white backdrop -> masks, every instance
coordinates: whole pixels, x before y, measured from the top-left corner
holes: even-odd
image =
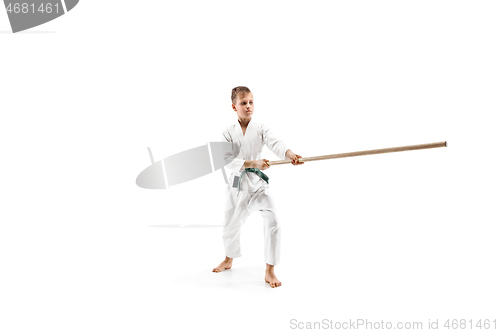
[[[302,323],[323,321],[422,322],[425,331],[430,320],[438,320],[441,330],[447,319],[496,320],[499,329],[499,196],[498,121],[500,78],[500,26],[498,1],[317,1],[313,2],[157,1],[147,2],[82,0],[74,10],[58,19],[22,33],[12,35],[6,13],[0,10],[0,107],[1,171],[0,294],[1,332],[181,332],[186,331],[257,332],[293,331],[291,319]],[[256,97],[254,119],[265,123],[298,154],[310,156],[448,140],[446,148],[306,163],[302,166],[274,166],[267,171],[283,229],[282,260],[275,272],[284,285],[272,290],[264,281],[262,221],[258,213],[250,216],[242,232],[243,256],[235,261],[232,270],[217,274],[210,272],[224,257],[220,226],[223,217],[224,183],[220,172],[165,190],[144,190],[135,185],[136,176],[151,163],[146,147],[151,147],[156,160],[219,139],[223,129],[237,120],[230,106],[230,90],[237,85],[248,85]],[[204,228],[170,227],[191,224],[208,226]],[[266,148],[264,158],[278,159]]]

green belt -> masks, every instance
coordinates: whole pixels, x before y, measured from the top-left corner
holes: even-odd
[[[240,192],[240,183],[243,176],[246,172],[253,172],[258,175],[258,176],[269,184],[269,177],[263,173],[260,169],[256,168],[245,168],[247,169],[243,170],[238,181],[238,196]]]

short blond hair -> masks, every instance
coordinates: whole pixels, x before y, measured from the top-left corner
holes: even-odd
[[[231,98],[233,104],[236,104],[237,96],[241,94],[246,95],[246,94],[251,92],[249,88],[244,86],[239,86],[232,89]]]

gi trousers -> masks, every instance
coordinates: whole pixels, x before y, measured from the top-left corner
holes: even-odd
[[[260,211],[264,221],[264,255],[266,263],[273,265],[278,265],[280,258],[281,228],[276,215],[274,202],[271,196],[269,187],[265,184],[253,192],[242,190],[238,196],[238,189],[233,187],[227,187],[226,192],[226,202],[225,219],[223,227],[223,238],[226,256],[232,258],[241,257],[240,235],[242,227],[245,222],[247,217],[254,211]]]

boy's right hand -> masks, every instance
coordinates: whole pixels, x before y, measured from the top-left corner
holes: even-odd
[[[254,161],[255,167],[261,170],[265,170],[269,168],[270,167],[269,164],[266,163],[270,161],[266,159],[262,159],[260,160],[256,160]]]

